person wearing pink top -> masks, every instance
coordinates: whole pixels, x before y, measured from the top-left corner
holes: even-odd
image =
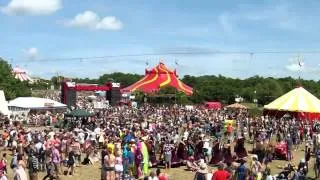
[[[57,174],[60,174],[59,167],[60,167],[61,159],[60,153],[58,149],[56,147],[52,147],[52,162],[54,163],[56,171],[57,171]]]

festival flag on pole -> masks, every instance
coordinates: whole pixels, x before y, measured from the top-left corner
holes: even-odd
[[[303,60],[302,62],[299,55],[298,58],[298,64],[301,69],[304,65]]]

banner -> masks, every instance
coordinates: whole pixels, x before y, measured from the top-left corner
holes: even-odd
[[[106,109],[108,106],[107,102],[93,102],[94,106],[94,109]]]

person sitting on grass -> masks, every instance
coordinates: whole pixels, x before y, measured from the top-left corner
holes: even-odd
[[[186,164],[188,170],[191,171],[197,171],[199,168],[198,164],[196,163],[193,156],[190,156],[189,159]]]

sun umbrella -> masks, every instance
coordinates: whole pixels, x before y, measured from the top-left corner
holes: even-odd
[[[70,112],[65,114],[65,116],[72,117],[88,117],[93,116],[93,114],[85,110],[81,109],[76,109]]]

